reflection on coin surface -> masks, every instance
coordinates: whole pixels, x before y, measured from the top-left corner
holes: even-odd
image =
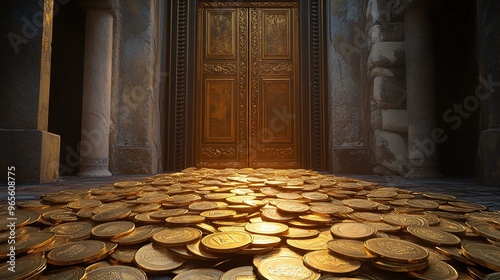
[[[253,238],[251,234],[244,232],[238,232],[222,232],[210,234],[206,236],[201,240],[201,244],[210,251],[215,252],[228,253],[235,252],[247,246],[252,242]]]
[[[261,262],[258,268],[259,273],[264,279],[271,280],[286,280],[284,279],[311,280],[318,279],[320,276],[320,274],[310,269],[303,264],[303,260],[291,257],[286,257],[275,257],[264,260]]]
[[[128,266],[116,265],[112,265],[114,266],[103,267],[92,270],[88,272],[87,277],[88,280],[114,279],[135,280],[144,280],[148,279],[145,273],[141,270],[133,267]]]
[[[368,252],[364,247],[364,243],[363,241],[344,239],[337,239],[328,241],[327,246],[329,250],[337,254],[353,259],[363,260],[367,260],[374,259],[375,256]]]
[[[368,238],[373,236],[378,232],[375,228],[369,225],[361,223],[353,222],[347,222],[345,223],[338,223],[332,226],[330,230],[333,235],[339,238],[352,239],[363,239]]]
[[[49,264],[58,265],[70,265],[79,263],[83,263],[93,259],[101,254],[106,251],[106,245],[104,242],[95,240],[84,240],[82,241],[70,242],[56,247],[47,254],[47,260]]]
[[[183,264],[185,260],[171,253],[165,248],[150,243],[140,248],[136,253],[134,257],[134,261],[138,267],[148,272],[155,273],[160,273],[169,271],[179,267]]]
[[[335,256],[330,254],[328,250],[320,250],[307,253],[304,257],[304,261],[306,265],[316,270],[325,272],[332,273],[339,275],[346,275],[358,270],[361,266],[360,262],[356,260],[351,260]]]

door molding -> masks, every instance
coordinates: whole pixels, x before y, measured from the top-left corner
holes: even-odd
[[[198,2],[206,2],[203,4],[217,6],[218,2],[193,0],[171,1],[170,40],[171,49],[169,74],[168,111],[165,163],[165,170],[181,170],[187,167],[194,166],[195,120],[196,72],[196,46],[197,8]],[[308,1],[299,1],[300,34],[301,96],[301,119],[302,167],[317,170],[327,170],[326,108],[325,63],[324,45],[325,41],[324,34],[325,23],[324,18],[324,6],[322,0],[310,0]],[[286,3],[277,1],[273,3],[252,1],[234,3],[243,6],[257,5],[267,7]],[[290,0],[286,2],[295,2]]]

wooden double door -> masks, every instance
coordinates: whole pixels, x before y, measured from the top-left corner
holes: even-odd
[[[198,2],[198,9],[196,79],[195,163],[197,167],[211,167],[216,168],[233,167],[237,168],[253,167],[295,168],[301,165],[300,113],[299,22],[297,2]]]

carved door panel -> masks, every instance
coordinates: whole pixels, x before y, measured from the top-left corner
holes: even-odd
[[[279,168],[300,166],[299,78],[298,22],[297,3],[279,2],[274,4],[267,2],[243,3],[209,3],[199,3],[198,18],[196,120],[196,147],[195,158],[197,167],[274,167]]]

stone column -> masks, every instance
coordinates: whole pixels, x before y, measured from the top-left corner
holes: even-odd
[[[478,56],[478,66],[481,85],[475,95],[481,102],[481,117],[479,147],[477,166],[479,183],[489,185],[500,186],[500,43],[500,17],[498,16],[500,12],[500,3],[497,1],[479,0],[477,8],[478,31],[477,32],[478,48],[477,52]]]
[[[405,13],[406,71],[407,95],[408,129],[408,148],[410,167],[410,171],[405,175],[408,177],[435,177],[440,176],[438,169],[438,162],[437,145],[433,140],[433,132],[436,127],[435,96],[435,78],[433,44],[432,35],[432,16],[430,7],[416,4],[408,7]]]
[[[14,167],[14,176],[17,183],[45,183],[58,181],[59,174],[60,136],[47,132],[48,128],[49,98],[50,80],[53,8],[54,0],[27,1],[7,0],[2,2],[0,12],[0,50],[0,167],[3,173],[0,177],[0,181],[6,181],[7,167]]]
[[[111,1],[85,0],[84,5],[87,10],[86,21],[84,72],[83,94],[82,107],[82,132],[80,150],[81,160],[80,165],[79,176],[94,177],[110,176],[111,174],[108,169],[109,163],[109,144],[110,122],[112,53],[113,31],[113,17],[111,11]]]

